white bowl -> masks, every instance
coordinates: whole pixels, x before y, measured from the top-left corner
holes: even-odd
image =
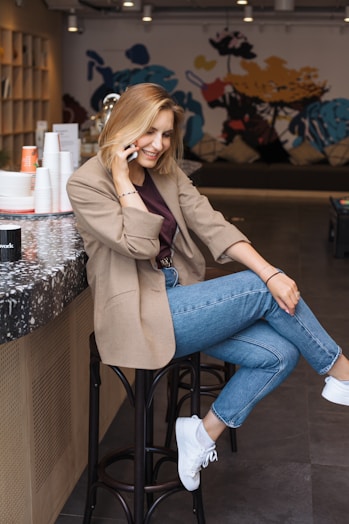
[[[19,197],[27,197],[31,196],[31,184],[32,174],[23,172],[3,171],[0,170],[0,196]]]

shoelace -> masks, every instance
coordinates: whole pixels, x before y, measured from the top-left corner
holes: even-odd
[[[216,449],[214,449],[207,453],[207,454],[203,463],[202,462],[202,467],[205,468],[208,466],[209,462],[218,461],[218,457]]]
[[[193,465],[191,473],[193,477],[202,469],[200,468],[205,468],[208,466],[209,462],[218,461],[218,456],[215,447],[213,447],[203,451],[201,455],[197,458],[197,460]]]

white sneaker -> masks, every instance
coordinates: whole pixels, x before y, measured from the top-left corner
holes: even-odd
[[[349,385],[345,384],[331,376],[327,376],[325,380],[326,384],[322,392],[322,396],[327,400],[334,403],[342,405],[349,406]]]
[[[206,449],[201,446],[196,437],[196,432],[201,420],[195,415],[190,418],[186,417],[178,418],[176,422],[176,436],[178,451],[178,472],[181,482],[188,491],[193,491],[199,488],[200,482],[200,470],[208,466],[208,462],[218,460],[217,453],[214,445]]]

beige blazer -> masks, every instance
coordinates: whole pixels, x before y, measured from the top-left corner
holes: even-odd
[[[85,163],[71,176],[67,186],[68,192],[88,257],[87,274],[94,301],[94,327],[97,343],[102,361],[107,364],[136,368],[157,369],[167,364],[175,353],[175,340],[171,316],[168,303],[163,272],[156,267],[155,258],[159,250],[159,233],[163,217],[133,208],[122,208],[117,198],[111,174],[106,171],[98,155]],[[190,231],[194,232],[209,248],[215,260],[222,263],[231,260],[222,254],[231,245],[247,238],[234,226],[226,221],[220,213],[213,210],[206,197],[202,196],[179,167],[174,163],[172,172],[167,175],[160,175],[153,170],[149,173],[176,220],[178,227],[173,246],[173,262],[179,273],[181,285],[185,285],[204,280],[205,260],[191,237]]]

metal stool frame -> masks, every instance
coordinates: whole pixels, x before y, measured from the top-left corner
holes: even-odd
[[[154,446],[153,440],[154,394],[162,378],[168,373],[177,368],[187,369],[191,374],[190,396],[192,413],[198,413],[200,404],[199,375],[198,371],[199,359],[173,359],[167,366],[158,371],[136,369],[134,389],[119,367],[109,366],[116,374],[124,386],[128,399],[135,410],[134,418],[135,426],[135,437],[133,445],[124,449],[120,449],[106,455],[99,461],[99,401],[101,381],[100,372],[100,357],[93,332],[90,337],[90,393],[89,416],[88,473],[87,495],[83,523],[89,524],[96,504],[97,490],[103,488],[110,492],[119,502],[124,512],[128,524],[149,524],[155,510],[161,502],[171,495],[185,489],[182,485],[178,477],[161,483],[157,483],[157,476],[160,466],[167,460],[177,462],[177,452],[167,447]],[[117,460],[131,459],[134,463],[134,477],[133,484],[119,481],[107,473],[106,469]],[[196,515],[198,524],[205,524],[201,487],[192,493],[193,501],[193,511]],[[125,497],[127,493],[133,493],[133,514]],[[154,456],[158,454],[162,457],[155,462]]]

